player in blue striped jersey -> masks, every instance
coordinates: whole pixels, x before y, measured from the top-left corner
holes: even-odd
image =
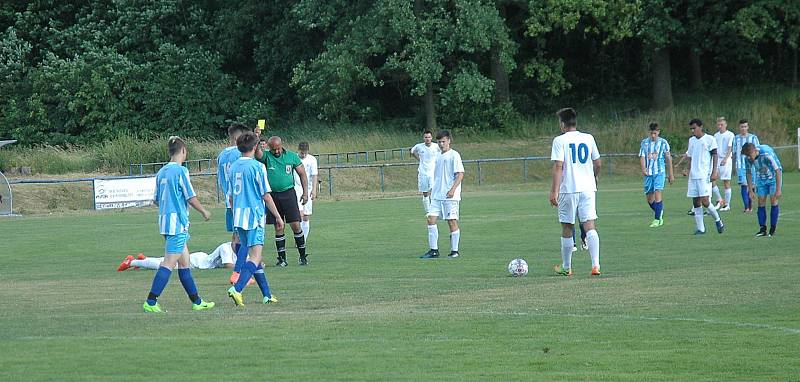
[[[241,269],[240,276],[235,284],[228,289],[228,294],[237,306],[244,306],[242,292],[251,277],[255,279],[261,290],[264,304],[278,302],[270,291],[267,279],[263,269],[262,254],[264,239],[264,228],[266,224],[265,205],[276,218],[275,229],[282,229],[284,225],[283,221],[270,194],[271,190],[267,177],[267,170],[263,164],[254,159],[255,149],[259,142],[258,136],[252,132],[246,132],[237,139],[237,146],[242,155],[230,168],[227,196],[233,211],[233,225],[236,229],[242,246],[248,248],[248,259]]]
[[[740,134],[735,136],[734,141],[734,149],[733,153],[734,167],[736,171],[740,187],[740,191],[744,206],[743,213],[752,212],[752,201],[747,184],[746,170],[748,166],[747,165],[745,156],[741,154],[743,146],[747,143],[751,143],[757,146],[760,145],[759,139],[756,135],[749,133],[749,122],[745,119],[741,119],[739,122],[739,128]]]
[[[192,310],[203,310],[213,308],[215,303],[203,301],[198,295],[197,289],[190,270],[190,261],[188,248],[186,244],[190,237],[188,232],[189,226],[188,206],[190,205],[203,215],[204,220],[209,220],[210,214],[197,199],[190,180],[188,170],[181,165],[185,161],[187,154],[187,148],[185,143],[180,137],[170,137],[168,147],[170,162],[163,166],[156,175],[156,186],[154,200],[159,207],[158,218],[159,231],[165,238],[165,257],[154,277],[148,297],[143,306],[144,312],[155,313],[162,312],[157,300],[169,281],[173,269],[177,264],[180,281],[193,304]]]
[[[242,156],[237,147],[236,141],[240,135],[249,130],[246,127],[238,122],[228,127],[229,146],[222,150],[217,159],[218,170],[217,175],[218,185],[223,195],[228,195],[228,186],[230,178],[230,168],[235,161]],[[226,228],[228,232],[232,232],[232,240],[234,250],[237,255],[237,260],[232,274],[229,281],[233,284],[238,280],[240,270],[246,259],[247,255],[247,249],[240,245],[238,237],[233,225],[233,214],[229,200],[226,196],[225,198],[226,210]]]
[[[641,143],[639,154],[644,186],[644,191],[647,203],[654,212],[654,219],[650,225],[651,228],[663,225],[663,208],[662,193],[666,177],[670,185],[674,182],[673,167],[669,144],[665,139],[660,137],[660,128],[657,122],[652,122],[649,126],[649,137],[644,139]]]
[[[754,193],[758,199],[758,221],[760,228],[755,237],[769,236],[774,236],[777,225],[779,213],[779,207],[778,203],[782,193],[782,167],[778,157],[769,145],[755,145],[747,142],[743,147],[741,152],[746,158],[747,167],[753,171],[745,171],[751,199]],[[766,196],[770,197],[771,208],[770,213],[770,227],[768,235],[766,229]]]

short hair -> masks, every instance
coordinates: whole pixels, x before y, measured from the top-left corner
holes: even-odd
[[[309,143],[305,141],[301,141],[303,142],[299,142],[298,146],[298,150],[301,151],[308,151],[309,149]]]
[[[259,139],[259,143],[262,142],[267,142],[267,139],[263,137],[260,137]]]
[[[689,121],[689,123],[690,127],[691,125],[695,125],[701,127],[703,126],[703,122],[699,119],[695,118]]]
[[[723,116],[716,118],[716,122],[723,122],[727,123],[726,118]]]
[[[259,138],[254,132],[246,131],[241,135],[237,138],[236,142],[238,150],[242,153],[250,152],[254,149],[259,142]]]
[[[565,126],[571,127],[577,125],[577,112],[572,108],[562,108],[556,113],[560,120]]]
[[[742,124],[749,123],[747,119],[741,119],[739,122],[740,126]]]
[[[741,154],[745,156],[749,156],[751,152],[755,149],[755,144],[748,142],[743,145],[741,150]]]
[[[244,132],[249,130],[246,126],[242,124],[237,122],[238,123],[234,123],[229,126],[227,131],[229,137],[233,137],[239,135]]]
[[[168,153],[170,157],[171,157],[179,153],[181,150],[186,148],[186,144],[184,140],[178,136],[170,136],[168,143]]]
[[[649,130],[652,131],[656,131],[660,130],[660,127],[658,123],[656,122],[651,122],[649,125]]]
[[[437,140],[442,139],[446,137],[449,139],[451,139],[451,135],[449,131],[447,130],[441,130],[437,132],[436,137]]]
[[[431,130],[427,129],[423,131],[423,136],[427,134],[429,134],[433,135]]]

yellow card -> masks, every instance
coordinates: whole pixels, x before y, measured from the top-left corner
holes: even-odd
[[[264,130],[266,123],[265,119],[259,119],[258,122],[257,126],[260,130]]]

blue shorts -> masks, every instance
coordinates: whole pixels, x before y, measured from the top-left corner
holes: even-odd
[[[165,254],[183,254],[186,247],[186,244],[190,238],[189,232],[184,232],[174,235],[164,235],[165,239]]]
[[[234,232],[233,221],[233,216],[232,209],[230,208],[226,208],[226,230],[229,232]]]
[[[665,179],[665,171],[655,175],[644,176],[643,185],[644,183],[644,193],[647,194],[654,193],[655,191],[659,191],[664,189]]]
[[[264,227],[257,227],[253,229],[249,230],[245,230],[241,228],[237,227],[236,229],[238,234],[241,245],[248,247],[259,245],[263,246],[264,242]]]
[[[778,188],[779,187],[774,179],[769,181],[756,181],[755,187],[757,196],[764,197],[775,194]],[[780,187],[782,190],[782,183]]]
[[[746,173],[747,169],[737,168],[737,172],[738,182],[741,185],[747,185]],[[751,169],[751,174],[753,179],[756,179],[756,175],[755,171]]]

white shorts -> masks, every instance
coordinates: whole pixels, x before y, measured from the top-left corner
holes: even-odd
[[[428,216],[436,216],[440,219],[451,220],[459,220],[459,206],[460,202],[453,200],[435,200],[431,200]]]
[[[732,161],[729,160],[726,164],[725,166],[718,166],[718,179],[723,180],[731,180],[732,170]]]
[[[595,192],[591,192],[586,192],[559,194],[558,205],[558,216],[561,223],[575,224],[576,210],[580,222],[585,222],[589,220],[597,220],[595,201]]]
[[[300,191],[297,195],[298,204],[299,210],[302,215],[312,215],[313,207],[313,201],[310,197],[305,205],[303,205],[301,201],[302,195],[302,191]]]
[[[419,173],[418,174],[418,188],[419,192],[429,192],[432,190],[433,182],[433,176],[429,176],[425,174]]]
[[[697,197],[707,197],[711,195],[712,185],[711,180],[701,179],[689,179],[688,184],[687,196],[692,198]]]

